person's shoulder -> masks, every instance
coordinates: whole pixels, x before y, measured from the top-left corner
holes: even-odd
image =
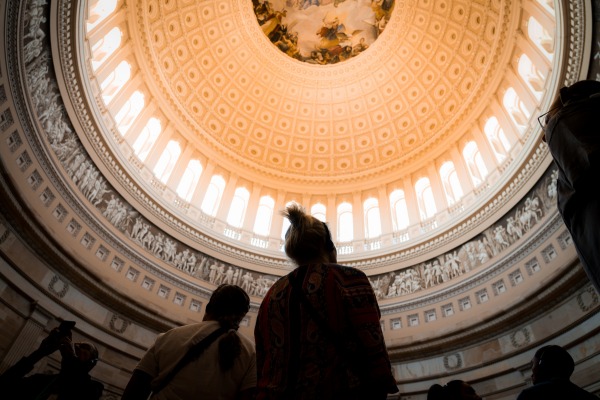
[[[361,270],[354,267],[347,266],[339,264],[327,264],[331,269],[331,270],[338,274],[345,276],[349,278],[363,279],[367,279],[367,275]]]
[[[523,389],[519,394],[516,399],[517,400],[524,400],[535,399],[536,397],[536,393],[537,391],[535,387],[528,387],[530,388]]]
[[[335,281],[341,286],[347,289],[360,289],[362,288],[372,290],[372,286],[367,276],[363,271],[356,268],[337,264],[326,264]]]
[[[156,340],[156,344],[163,343],[169,343],[174,340],[181,341],[190,339],[196,335],[203,330],[203,326],[205,326],[207,322],[197,322],[199,323],[188,324],[172,328],[158,335]]]
[[[164,335],[176,335],[183,334],[187,332],[195,332],[201,329],[204,324],[206,323],[202,322],[198,322],[196,323],[188,324],[179,326],[172,328],[165,332],[164,331]]]
[[[523,390],[516,400],[523,400],[543,398],[569,398],[581,400],[587,400],[598,399],[598,397],[569,381],[559,380],[549,380],[551,381],[542,382]]]
[[[286,275],[282,276],[276,280],[275,281],[271,286],[268,291],[266,296],[265,297],[269,296],[272,293],[277,293],[278,291],[285,290],[289,284],[290,277],[289,279],[289,277],[295,270]]]
[[[573,384],[576,388],[573,394],[575,399],[588,400],[599,399],[599,397],[592,393],[587,391],[584,389],[574,384]]]

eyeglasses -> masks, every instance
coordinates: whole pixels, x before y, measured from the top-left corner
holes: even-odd
[[[550,118],[549,119],[550,115],[549,114],[557,109],[558,108],[554,108],[542,114],[538,117],[538,121],[540,126],[542,130],[545,130]]]

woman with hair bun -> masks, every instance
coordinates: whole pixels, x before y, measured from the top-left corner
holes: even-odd
[[[259,310],[255,328],[255,338],[257,354],[257,400],[343,399],[366,400],[386,399],[389,393],[398,393],[380,323],[380,310],[372,287],[366,275],[361,270],[337,264],[337,252],[327,224],[310,215],[300,205],[292,204],[281,213],[291,222],[285,237],[285,253],[297,267],[274,283],[265,296]]]
[[[151,400],[191,399],[248,400],[253,399],[256,382],[256,356],[253,342],[248,338],[237,331],[240,323],[249,310],[249,295],[237,285],[221,284],[213,293],[206,307],[206,311],[202,322],[174,328],[158,336],[154,344],[145,354],[136,367],[121,400],[146,400],[151,393]]]

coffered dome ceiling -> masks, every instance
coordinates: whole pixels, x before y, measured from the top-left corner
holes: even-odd
[[[273,187],[283,187],[304,192],[334,193],[347,185],[360,188],[366,182],[391,182],[419,169],[428,161],[442,154],[476,122],[487,103],[497,95],[498,86],[512,54],[519,15],[519,4],[494,0],[481,2],[463,1],[396,1],[384,31],[365,51],[343,62],[327,65],[310,64],[287,56],[266,37],[257,20],[250,0],[192,2],[178,1],[137,1],[129,7],[129,23],[143,80],[165,116],[181,135],[203,153],[228,169],[242,171],[254,181]],[[347,15],[354,8],[360,13],[362,1],[347,0],[331,10]]]

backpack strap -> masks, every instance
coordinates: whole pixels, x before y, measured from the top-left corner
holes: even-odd
[[[179,371],[187,364],[201,355],[207,347],[208,347],[219,337],[224,334],[227,330],[221,327],[220,327],[204,338],[196,344],[190,347],[186,354],[182,357],[172,370],[166,375],[164,379],[153,388],[152,393],[155,394],[162,390]]]

